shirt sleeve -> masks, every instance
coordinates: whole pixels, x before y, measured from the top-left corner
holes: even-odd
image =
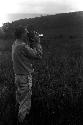
[[[37,59],[41,59],[41,55],[40,52],[41,54],[40,50],[41,51],[40,48],[41,47],[38,47],[30,48],[28,44],[27,46],[26,43],[23,48],[23,54],[28,57],[31,58]]]

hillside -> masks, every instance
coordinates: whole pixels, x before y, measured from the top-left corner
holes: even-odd
[[[74,13],[62,14],[52,15],[30,19],[24,19],[13,22],[10,24],[8,29],[6,33],[5,41],[3,40],[1,41],[2,45],[6,45],[6,48],[10,46],[11,48],[11,44],[8,44],[11,38],[14,38],[13,33],[16,27],[21,24],[22,25],[26,27],[27,23],[31,23],[39,32],[44,34],[44,38],[41,39],[41,43],[43,47],[43,53],[42,60],[40,61],[35,60],[33,66],[35,70],[35,72],[33,75],[33,87],[32,104],[30,118],[32,125],[83,125],[83,17],[83,12],[76,12]],[[0,112],[0,125],[6,125],[4,124],[12,125],[16,124],[17,114],[16,110],[15,93],[14,74],[13,69],[13,65],[11,55],[11,51],[3,49],[4,51],[1,53],[0,58]],[[27,123],[23,125],[28,124],[27,117],[25,121]],[[6,41],[6,37],[7,39],[7,44]]]
[[[58,39],[62,39],[64,39],[68,41],[69,41],[69,37],[70,38],[82,39],[83,35],[83,13],[82,11],[80,12],[64,13],[60,14],[52,15],[43,16],[34,18],[26,19],[28,18],[24,19],[18,20],[11,23],[8,23],[8,28],[6,34],[6,38],[12,39],[13,38],[14,40],[14,33],[15,27],[18,27],[16,26],[21,25],[26,26],[28,24],[32,24],[36,30],[40,33],[43,33],[44,35],[44,39],[43,37],[42,41],[47,42],[49,41],[47,40],[51,40],[51,43],[55,44],[54,43],[54,39],[57,39],[56,41],[56,43]],[[4,25],[3,26],[4,28]]]
[[[39,30],[45,32],[43,31],[54,30],[57,34],[57,30],[59,32],[63,31],[65,32],[69,32],[73,30],[74,32],[78,30],[83,31],[83,12],[74,12],[70,13],[65,13],[53,15],[43,16],[30,19],[24,19],[18,20],[12,23],[14,25],[20,24],[25,25],[28,23],[34,24],[32,25]]]

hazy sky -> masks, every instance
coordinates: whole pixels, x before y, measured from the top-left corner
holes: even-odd
[[[10,21],[8,17],[8,14],[11,13],[35,13],[48,14],[52,14],[61,13],[75,11],[83,11],[83,0],[0,0],[0,27],[2,24],[3,23],[7,21]]]

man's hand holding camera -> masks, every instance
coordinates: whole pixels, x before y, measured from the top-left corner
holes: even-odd
[[[33,30],[33,34],[30,34],[26,29],[26,35],[28,33],[27,37],[32,37],[30,38],[29,38],[26,45],[25,44],[25,48],[29,51],[30,54],[36,57],[41,58],[42,58],[42,47],[40,43],[40,34],[38,32],[34,31]],[[31,31],[31,33],[32,33],[32,32]]]

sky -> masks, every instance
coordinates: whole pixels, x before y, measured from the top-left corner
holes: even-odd
[[[27,18],[26,16],[26,12],[28,14],[48,14],[52,15],[50,14],[63,13],[70,12],[79,11],[83,11],[83,0],[0,0],[0,26],[2,26],[2,24],[7,22],[14,21],[16,19],[21,19],[23,14],[25,15],[25,17],[22,18]],[[15,15],[17,15],[20,14],[20,16],[17,16],[14,18]],[[12,16],[9,15],[11,15],[14,14],[12,18]]]

